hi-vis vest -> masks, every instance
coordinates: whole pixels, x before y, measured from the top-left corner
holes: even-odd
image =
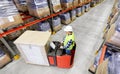
[[[74,33],[71,34],[73,35],[66,35],[65,39],[64,40],[64,46],[66,46],[69,40],[70,41],[72,38],[72,43],[69,48],[66,49],[68,50],[72,50],[72,49],[74,45],[75,40],[74,35]]]

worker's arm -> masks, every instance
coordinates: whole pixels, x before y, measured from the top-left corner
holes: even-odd
[[[67,42],[67,43],[64,47],[64,49],[66,49],[70,47],[70,45],[74,44],[73,43],[72,38],[71,40]]]

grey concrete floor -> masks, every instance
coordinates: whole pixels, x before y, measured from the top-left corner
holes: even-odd
[[[91,64],[93,61],[95,56],[94,54],[95,52],[99,47],[103,40],[102,39],[103,30],[106,25],[107,21],[107,19],[111,11],[114,1],[115,0],[105,0],[104,2],[100,4],[93,8],[91,8],[91,10],[75,20],[75,21],[70,24],[71,25],[73,26],[75,34],[77,46],[76,51],[74,62],[74,64],[72,68],[68,69],[63,69],[55,67],[51,67],[41,66],[36,65],[26,64],[22,58],[18,59],[20,60],[14,61],[12,62],[2,69],[0,70],[0,74],[92,74],[88,72],[88,69]],[[52,36],[54,41],[55,40],[62,41],[62,37],[63,38],[65,34],[62,29],[61,31],[57,32],[54,36]]]

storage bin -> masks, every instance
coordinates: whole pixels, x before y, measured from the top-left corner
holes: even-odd
[[[27,31],[25,32],[18,38],[14,41],[15,44],[19,50],[26,63],[34,64],[38,65],[42,65],[49,66],[48,58],[47,57],[47,53],[49,48],[50,48],[49,44],[50,46],[50,42],[51,38],[50,39],[51,35],[51,32],[46,31],[48,32],[33,31]]]
[[[27,5],[28,9],[30,15],[35,16],[39,18],[42,18],[47,16],[50,15],[50,11],[48,5],[47,0],[25,0],[27,1]]]
[[[78,17],[82,15],[82,8],[80,7],[78,8],[76,8],[76,14]]]
[[[16,25],[22,23],[23,23],[23,22],[20,15],[19,14],[17,9],[13,3],[14,2],[10,1],[2,0],[0,3],[0,27],[1,29],[6,28],[10,26]]]
[[[62,23],[67,25],[67,24],[71,23],[70,13],[68,11],[67,13],[61,14],[60,15],[61,21]]]

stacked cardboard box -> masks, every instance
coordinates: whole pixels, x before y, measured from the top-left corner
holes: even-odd
[[[61,5],[60,0],[51,0],[53,7],[53,11],[55,12],[59,12],[61,9],[62,11],[62,9]]]
[[[70,10],[71,21],[74,21],[76,18],[76,10],[75,9],[71,11]]]
[[[15,43],[21,54],[26,62],[27,63],[39,65],[42,65],[49,66],[49,64],[47,56],[48,48],[49,50],[50,40],[51,32],[47,32],[33,31],[28,31],[24,32],[17,40],[16,39],[14,43]]]
[[[50,15],[50,10],[49,9],[47,0],[26,0],[27,2],[28,10],[30,15],[35,16],[39,18],[40,18]]]
[[[28,11],[27,6],[26,0],[14,0],[16,6],[18,10],[24,12]]]
[[[13,3],[14,2],[10,1],[4,0],[5,1],[1,1],[0,4],[0,28],[6,28],[10,26],[15,25],[22,23],[23,23],[23,22],[20,15],[19,14],[17,9]]]
[[[80,4],[82,4],[86,1],[82,0],[78,0],[79,5]]]
[[[82,7],[78,7],[80,8],[76,8],[76,14],[78,17],[82,15]]]
[[[78,0],[73,0],[73,6],[78,6]]]
[[[61,5],[63,9],[67,9],[68,8],[73,7],[73,0],[61,0]]]
[[[67,25],[67,24],[71,23],[70,13],[68,12],[60,15],[61,21],[62,23]]]
[[[61,21],[60,17],[54,17],[53,20],[53,27],[54,31],[58,31],[62,28]]]

